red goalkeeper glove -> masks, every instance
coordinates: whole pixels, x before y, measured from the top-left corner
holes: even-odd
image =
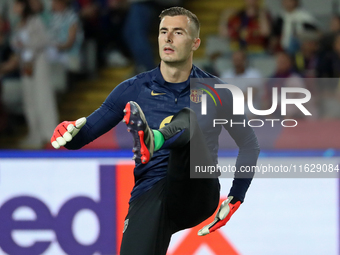
[[[216,230],[220,228],[226,224],[234,213],[239,207],[241,203],[240,201],[236,201],[235,203],[231,203],[232,199],[233,201],[233,196],[229,196],[227,200],[223,201],[215,217],[214,221],[210,224],[203,227],[202,229],[198,231],[198,236],[203,236],[215,231]]]
[[[60,147],[65,145],[66,143],[71,141],[72,139],[86,123],[86,119],[87,118],[83,117],[75,121],[65,121],[59,124],[55,129],[53,134],[51,138],[51,142],[52,146],[56,149],[59,149]]]

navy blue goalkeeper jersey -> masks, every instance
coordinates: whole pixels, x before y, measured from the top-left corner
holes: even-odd
[[[79,149],[116,126],[124,117],[123,110],[129,101],[134,101],[138,103],[142,109],[149,125],[153,129],[158,129],[170,122],[171,116],[185,107],[190,107],[196,112],[200,112],[200,104],[198,100],[189,101],[195,90],[195,85],[190,85],[190,78],[212,78],[216,80],[216,83],[224,83],[217,78],[205,72],[193,65],[190,76],[187,81],[180,83],[169,83],[164,80],[159,67],[147,72],[142,73],[119,84],[110,94],[101,106],[87,118],[87,123],[73,139],[73,140],[64,147],[71,149]],[[247,118],[243,115],[233,116],[232,111],[232,95],[230,91],[226,89],[219,89],[218,93],[223,103],[216,106],[212,98],[208,97],[207,101],[208,115],[197,114],[199,126],[200,126],[206,139],[207,145],[215,162],[217,163],[218,141],[218,137],[221,131],[221,125],[212,128],[212,123],[214,118],[225,119],[237,122],[242,122]],[[160,149],[154,153],[149,163],[145,164],[136,164],[134,171],[135,181],[135,185],[132,191],[130,202],[140,195],[151,188],[153,185],[166,176],[169,154],[169,150],[165,149]],[[226,125],[224,126],[235,141],[239,148],[239,152],[236,163],[236,167],[256,165],[259,152],[259,148],[256,137],[251,127],[240,125],[235,125],[232,127]],[[252,179],[246,178],[234,178],[232,186],[229,195],[233,195],[243,201],[246,192]],[[198,88],[203,86],[206,90],[210,89],[199,83]]]

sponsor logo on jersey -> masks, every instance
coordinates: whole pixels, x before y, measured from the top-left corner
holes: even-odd
[[[151,93],[152,96],[164,95],[167,93],[157,93],[153,91]]]

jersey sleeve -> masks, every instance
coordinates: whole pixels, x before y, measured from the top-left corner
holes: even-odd
[[[230,91],[226,89],[221,94],[223,105],[224,106],[220,106],[219,113],[219,118],[228,120],[228,123],[223,126],[229,133],[239,148],[239,150],[236,162],[236,171],[234,177],[233,183],[230,191],[228,196],[233,196],[237,198],[243,202],[246,193],[251,183],[254,173],[241,173],[241,166],[255,166],[257,162],[258,157],[260,150],[257,138],[252,128],[247,124],[249,119],[244,115],[233,115],[233,99],[232,95]]]
[[[135,101],[139,94],[140,90],[140,86],[136,86],[136,80],[132,78],[118,85],[109,95],[100,107],[87,117],[87,121],[83,128],[79,132],[71,141],[64,146],[68,149],[78,149],[84,146],[110,130],[114,127],[123,119],[124,115],[123,111],[127,102],[131,101]]]

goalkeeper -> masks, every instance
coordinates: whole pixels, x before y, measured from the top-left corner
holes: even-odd
[[[123,82],[114,89],[99,109],[86,118],[82,118],[72,122],[65,121],[57,126],[51,139],[52,145],[56,148],[63,146],[69,149],[79,149],[111,129],[123,120],[134,139],[133,153],[136,163],[134,171],[135,184],[131,194],[128,213],[126,217],[120,255],[158,255],[166,253],[172,234],[186,228],[194,227],[212,215],[218,206],[220,189],[218,177],[190,179],[190,170],[193,165],[217,165],[218,137],[221,131],[221,125],[214,128],[209,126],[214,118],[227,119],[240,123],[247,120],[244,115],[233,115],[233,98],[229,89],[218,92],[224,104],[216,106],[208,102],[209,115],[201,116],[195,113],[200,106],[198,102],[193,103],[193,109],[189,109],[191,97],[190,78],[211,78],[222,84],[216,77],[202,71],[192,63],[193,53],[200,46],[199,31],[199,22],[196,15],[181,7],[173,7],[162,11],[158,39],[161,62],[159,66],[151,71],[140,74]],[[243,201],[253,176],[242,178],[236,173],[227,199],[222,204],[213,222],[197,232],[201,236],[211,233],[225,224]],[[235,167],[256,165],[259,149],[256,137],[251,127],[240,125],[224,126],[240,148]],[[199,148],[198,155],[190,155],[190,148]]]

